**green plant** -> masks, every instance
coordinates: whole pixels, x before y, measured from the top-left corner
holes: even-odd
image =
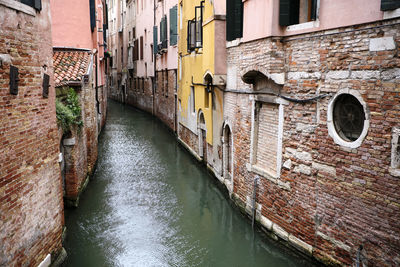
[[[83,126],[83,122],[81,116],[81,107],[79,102],[79,98],[77,94],[73,88],[70,88],[68,92],[67,96],[63,103],[58,97],[56,100],[56,113],[57,121],[59,125],[62,129],[64,133],[70,132],[73,126],[77,126],[79,132]]]

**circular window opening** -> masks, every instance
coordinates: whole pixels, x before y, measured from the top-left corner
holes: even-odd
[[[364,126],[365,116],[364,110],[362,105],[357,98],[352,95],[348,94],[340,94],[335,101],[333,109],[333,120],[335,129],[339,136],[344,140],[352,142],[358,139],[361,135],[363,131]]]

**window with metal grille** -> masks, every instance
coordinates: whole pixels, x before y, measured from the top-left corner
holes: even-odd
[[[333,120],[336,132],[343,140],[351,142],[357,140],[360,136],[363,131],[365,118],[364,108],[363,107],[356,97],[350,94],[343,94],[338,96],[334,103],[333,112]]]

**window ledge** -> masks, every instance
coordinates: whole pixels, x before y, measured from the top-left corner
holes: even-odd
[[[241,38],[237,38],[237,39],[231,41],[227,41],[226,44],[226,48],[229,48],[239,46],[241,43]]]
[[[276,184],[281,188],[285,190],[290,191],[291,190],[289,182],[284,182],[281,180],[280,180],[279,176],[270,174],[270,172],[258,166],[247,163],[246,166],[248,171],[259,175]]]
[[[389,172],[391,175],[396,177],[400,177],[400,169],[393,168],[389,168]]]
[[[319,27],[319,20],[315,20],[317,21],[312,21],[304,23],[298,24],[287,26],[286,31],[290,32],[293,31],[305,30]]]
[[[400,17],[400,8],[397,9],[389,11],[384,11],[383,18],[384,19],[388,19]]]
[[[21,3],[14,0],[0,0],[0,5],[6,6],[7,7],[24,13],[32,16],[36,16],[36,12],[34,8],[31,7]]]

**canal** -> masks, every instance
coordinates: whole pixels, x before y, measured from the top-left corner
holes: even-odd
[[[248,266],[310,266],[310,263],[267,238],[257,229],[253,231],[251,224],[231,203],[226,195],[221,192],[203,167],[194,160],[188,152],[178,145],[174,136],[160,122],[149,115],[133,108],[109,101],[107,124],[99,140],[99,157],[96,171],[80,201],[79,208],[66,211],[67,237],[65,243],[68,256],[64,266]]]

